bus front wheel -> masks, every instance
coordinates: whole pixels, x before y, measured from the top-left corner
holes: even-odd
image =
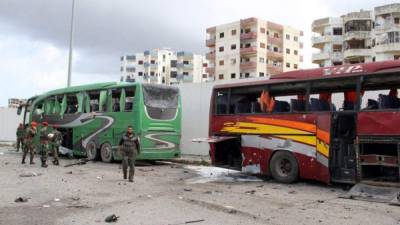
[[[97,160],[98,158],[99,153],[98,152],[96,143],[93,141],[91,141],[87,144],[86,149],[86,154],[88,159],[91,160]]]
[[[299,172],[298,163],[296,159],[293,154],[287,151],[278,151],[273,155],[271,160],[270,163],[270,169],[272,177],[277,181],[283,183],[292,183],[296,181],[297,181]]]
[[[102,161],[108,163],[112,162],[113,156],[112,151],[112,147],[110,143],[105,143],[103,144],[102,144],[100,152],[101,158]]]

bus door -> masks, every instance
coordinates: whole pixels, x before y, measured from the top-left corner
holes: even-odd
[[[331,173],[332,180],[333,182],[352,183],[356,183],[356,170],[357,166],[356,159],[355,143],[356,137],[356,116],[357,114],[353,111],[337,111],[332,113],[331,120],[331,128],[330,161],[329,161]]]

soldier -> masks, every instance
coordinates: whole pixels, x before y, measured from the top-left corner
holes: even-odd
[[[47,122],[43,122],[42,124],[43,126],[40,130],[40,137],[39,135],[40,140],[39,149],[39,153],[41,157],[41,166],[45,168],[49,167],[48,166],[46,163],[47,159],[47,156],[49,148],[49,133],[48,124]]]
[[[129,166],[129,182],[133,182],[134,172],[134,166],[135,160],[137,155],[140,154],[139,145],[139,139],[133,132],[132,126],[128,126],[128,128],[127,133],[124,134],[120,141],[119,145],[123,158],[122,162],[123,178],[127,180],[127,170]]]
[[[59,148],[61,145],[63,140],[62,133],[56,129],[56,126],[53,126],[52,136],[50,140],[50,146],[53,156],[54,160],[51,162],[55,165],[59,165],[59,159],[58,154]]]
[[[25,164],[25,159],[28,152],[29,150],[30,156],[30,164],[34,164],[33,160],[34,156],[34,147],[33,140],[37,132],[36,126],[37,126],[36,122],[31,122],[31,126],[26,128],[24,140],[24,146],[23,151],[22,164]]]
[[[24,143],[23,138],[24,140],[25,129],[23,124],[21,122],[18,127],[16,132],[17,140],[16,152],[18,152],[20,148],[20,145],[22,150],[23,152],[24,147]]]

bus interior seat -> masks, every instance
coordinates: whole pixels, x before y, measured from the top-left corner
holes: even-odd
[[[243,103],[239,102],[235,104],[235,107],[234,112],[237,113],[250,113],[251,111],[251,104],[249,102],[245,102]]]
[[[354,110],[354,103],[350,101],[346,101],[346,99],[343,103],[343,110]]]
[[[226,114],[227,109],[227,105],[225,104],[217,104],[216,111],[217,114]]]
[[[386,95],[384,95],[380,94],[379,97],[378,101],[379,103],[379,108],[383,109],[394,108],[399,108],[400,106],[400,101],[397,97]]]
[[[290,102],[291,110],[294,111],[305,111],[306,100],[305,102],[305,100],[291,99],[291,104]]]
[[[254,113],[259,113],[261,112],[261,108],[259,103],[257,102],[251,102],[251,112]]]
[[[290,104],[288,102],[284,101],[280,101],[276,100],[275,102],[275,106],[274,107],[273,112],[290,112]]]
[[[115,103],[114,102],[112,111],[115,112],[119,112],[120,110],[120,104],[119,103]]]
[[[311,105],[311,110],[314,111],[330,111],[330,106],[329,102],[325,100],[321,100],[316,98],[312,98],[310,99]]]
[[[91,104],[91,112],[98,112],[99,110],[99,104],[95,103],[93,104]]]
[[[132,111],[133,107],[133,103],[131,102],[126,102],[125,107],[125,111]]]
[[[374,109],[379,109],[379,105],[378,101],[377,101],[373,99],[368,99],[367,106],[365,109],[373,110]]]

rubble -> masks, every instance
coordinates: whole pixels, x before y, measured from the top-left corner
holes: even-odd
[[[114,214],[110,215],[105,218],[105,222],[109,223],[113,222],[117,222],[117,221],[119,217]]]
[[[28,171],[30,172],[24,172],[19,175],[19,177],[34,177],[42,175],[43,174],[39,173]]]
[[[19,203],[23,203],[28,201],[28,198],[24,197],[19,197],[15,199],[14,202]]]

